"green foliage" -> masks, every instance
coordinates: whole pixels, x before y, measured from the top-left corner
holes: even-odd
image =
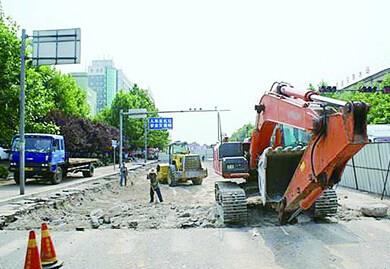
[[[386,87],[390,87],[390,73],[389,73],[385,75],[381,83],[380,84],[380,88],[382,89]]]
[[[67,151],[73,156],[80,157],[92,157],[94,154],[100,156],[105,153],[111,156],[112,149],[111,148],[111,140],[119,140],[119,130],[106,124],[98,123],[94,123],[89,119],[72,116],[70,116],[61,111],[51,111],[47,117],[49,121],[53,122],[60,127],[60,132],[64,137]]]
[[[378,92],[379,93],[364,93],[356,91],[346,91],[344,92],[327,94],[325,95],[333,98],[348,101],[362,101],[370,105],[370,109],[368,115],[368,124],[390,124],[390,94],[386,94]]]
[[[3,179],[7,179],[7,178],[9,174],[8,169],[6,167],[2,166],[0,166],[0,178]]]
[[[247,138],[251,137],[251,135],[254,129],[254,125],[250,123],[248,123],[243,126],[235,131],[231,136],[229,140],[232,141],[243,141]]]
[[[126,92],[122,91],[118,92],[113,101],[111,108],[107,108],[103,110],[96,116],[95,121],[107,123],[113,126],[119,127],[119,113],[122,108],[125,112],[130,109],[144,108],[153,113],[148,116],[153,117],[158,116],[157,109],[154,103],[150,98],[146,91],[135,85],[130,92]],[[131,119],[125,116],[123,122],[124,130],[124,134],[131,145],[138,147],[143,147],[144,143],[144,121],[139,119]],[[148,146],[153,147],[165,148],[168,144],[168,139],[169,133],[166,131],[150,131],[148,134]]]
[[[46,66],[41,66],[38,71],[41,75],[41,78],[46,89],[50,90],[51,94],[51,99],[54,101],[56,108],[64,112],[68,115],[79,117],[87,117],[89,113],[89,107],[86,101],[87,96],[85,91],[79,87],[74,79],[70,75],[66,75],[62,74],[55,70]]]

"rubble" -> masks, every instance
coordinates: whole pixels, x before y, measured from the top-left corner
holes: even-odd
[[[99,228],[100,224],[99,222],[99,218],[95,216],[91,216],[91,224],[92,228],[96,229]]]
[[[361,211],[365,216],[374,217],[385,217],[387,216],[388,206],[384,204],[373,204],[365,206],[364,205],[361,209]]]

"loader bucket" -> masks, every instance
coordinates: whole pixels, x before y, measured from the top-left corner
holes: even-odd
[[[298,146],[294,148],[290,147],[283,148],[279,147],[275,149],[267,148],[260,157],[258,165],[258,181],[260,194],[263,204],[279,202],[282,198],[300,162],[306,147]]]

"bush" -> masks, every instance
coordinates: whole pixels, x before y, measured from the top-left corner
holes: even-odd
[[[6,167],[0,166],[0,178],[7,179],[9,173],[7,168]]]

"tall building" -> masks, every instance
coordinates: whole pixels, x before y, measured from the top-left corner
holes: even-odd
[[[86,91],[87,97],[87,102],[90,108],[90,113],[93,117],[94,116],[96,115],[97,103],[97,93],[92,89],[88,87],[88,73],[86,72],[78,72],[74,73],[69,74],[74,78],[76,82],[79,87]]]
[[[119,90],[129,91],[132,87],[132,84],[126,77],[122,71],[115,68],[114,64],[112,60],[94,60],[88,68],[88,87],[94,90],[97,94],[97,112],[99,112],[106,107],[111,105],[114,99],[116,94]]]

